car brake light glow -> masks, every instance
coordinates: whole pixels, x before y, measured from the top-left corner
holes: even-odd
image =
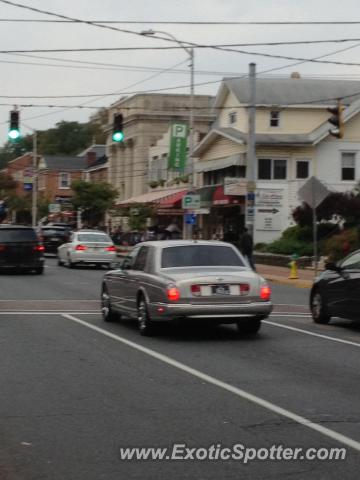
[[[34,251],[43,252],[45,251],[45,247],[42,245],[37,245],[35,246],[34,247]]]
[[[174,287],[169,287],[167,290],[167,298],[171,301],[175,301],[179,299],[180,297],[180,292],[178,288]]]
[[[200,285],[191,285],[191,293],[196,296],[202,295],[201,294],[201,289]]]
[[[260,291],[260,297],[261,299],[266,301],[270,300],[271,292],[271,288],[267,285],[262,285]]]
[[[114,252],[116,251],[116,247],[112,245],[112,246],[105,247],[107,248],[104,250]]]
[[[76,251],[83,251],[87,250],[87,247],[84,245],[79,244],[79,246],[78,244],[75,248]]]

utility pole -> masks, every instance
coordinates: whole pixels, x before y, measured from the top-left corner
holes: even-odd
[[[34,229],[37,224],[37,193],[38,181],[37,148],[37,134],[36,130],[33,130],[33,157],[32,161],[33,171],[32,196],[32,225]]]
[[[252,62],[249,66],[249,91],[248,124],[247,158],[246,174],[247,180],[247,190],[245,216],[245,223],[251,236],[254,237],[255,223],[255,203],[256,181],[256,122],[255,124],[256,116],[256,64]]]
[[[189,48],[188,52],[190,60],[190,101],[189,124],[189,167],[190,187],[190,191],[194,193],[194,185],[195,181],[194,174],[195,176],[193,155],[194,149],[194,48]],[[186,237],[191,240],[193,236],[193,224],[187,224],[187,228]]]

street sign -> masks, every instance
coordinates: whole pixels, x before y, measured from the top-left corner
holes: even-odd
[[[285,195],[283,189],[265,188],[259,188],[256,192],[256,231],[272,231],[274,232],[282,230],[284,211],[284,199]]]
[[[318,207],[331,192],[325,185],[325,184],[315,177],[313,176],[308,179],[304,185],[299,189],[298,194],[299,198],[303,201],[307,203],[313,209]]]
[[[61,211],[61,205],[59,204],[49,204],[48,209],[50,214],[51,213],[60,213]]]
[[[187,124],[183,123],[176,123],[171,126],[170,145],[170,149],[168,159],[168,169],[176,170],[180,171],[184,171],[186,163],[187,149],[187,142],[188,128]]]
[[[185,223],[191,225],[195,225],[196,223],[196,214],[192,213],[189,213],[185,214]]]
[[[25,191],[30,191],[32,190],[33,184],[31,183],[25,183],[24,182],[23,187]]]
[[[190,209],[192,210],[201,208],[200,207],[200,195],[198,194],[188,194],[183,197],[182,202],[182,208],[185,209]]]

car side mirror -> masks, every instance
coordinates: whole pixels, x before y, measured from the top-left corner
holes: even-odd
[[[337,272],[341,271],[341,267],[337,264],[334,262],[328,262],[326,263],[325,264],[325,269],[328,270]]]

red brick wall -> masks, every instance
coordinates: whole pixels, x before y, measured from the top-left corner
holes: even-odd
[[[69,188],[59,188],[59,183],[60,173],[65,173],[67,170],[55,171],[51,171],[47,170],[45,171],[39,172],[39,192],[41,196],[48,199],[52,202],[54,202],[56,196],[67,197],[72,197],[73,191]],[[70,183],[75,180],[78,180],[82,178],[82,171],[73,171],[69,172],[70,176]],[[41,188],[43,184],[44,188]]]

